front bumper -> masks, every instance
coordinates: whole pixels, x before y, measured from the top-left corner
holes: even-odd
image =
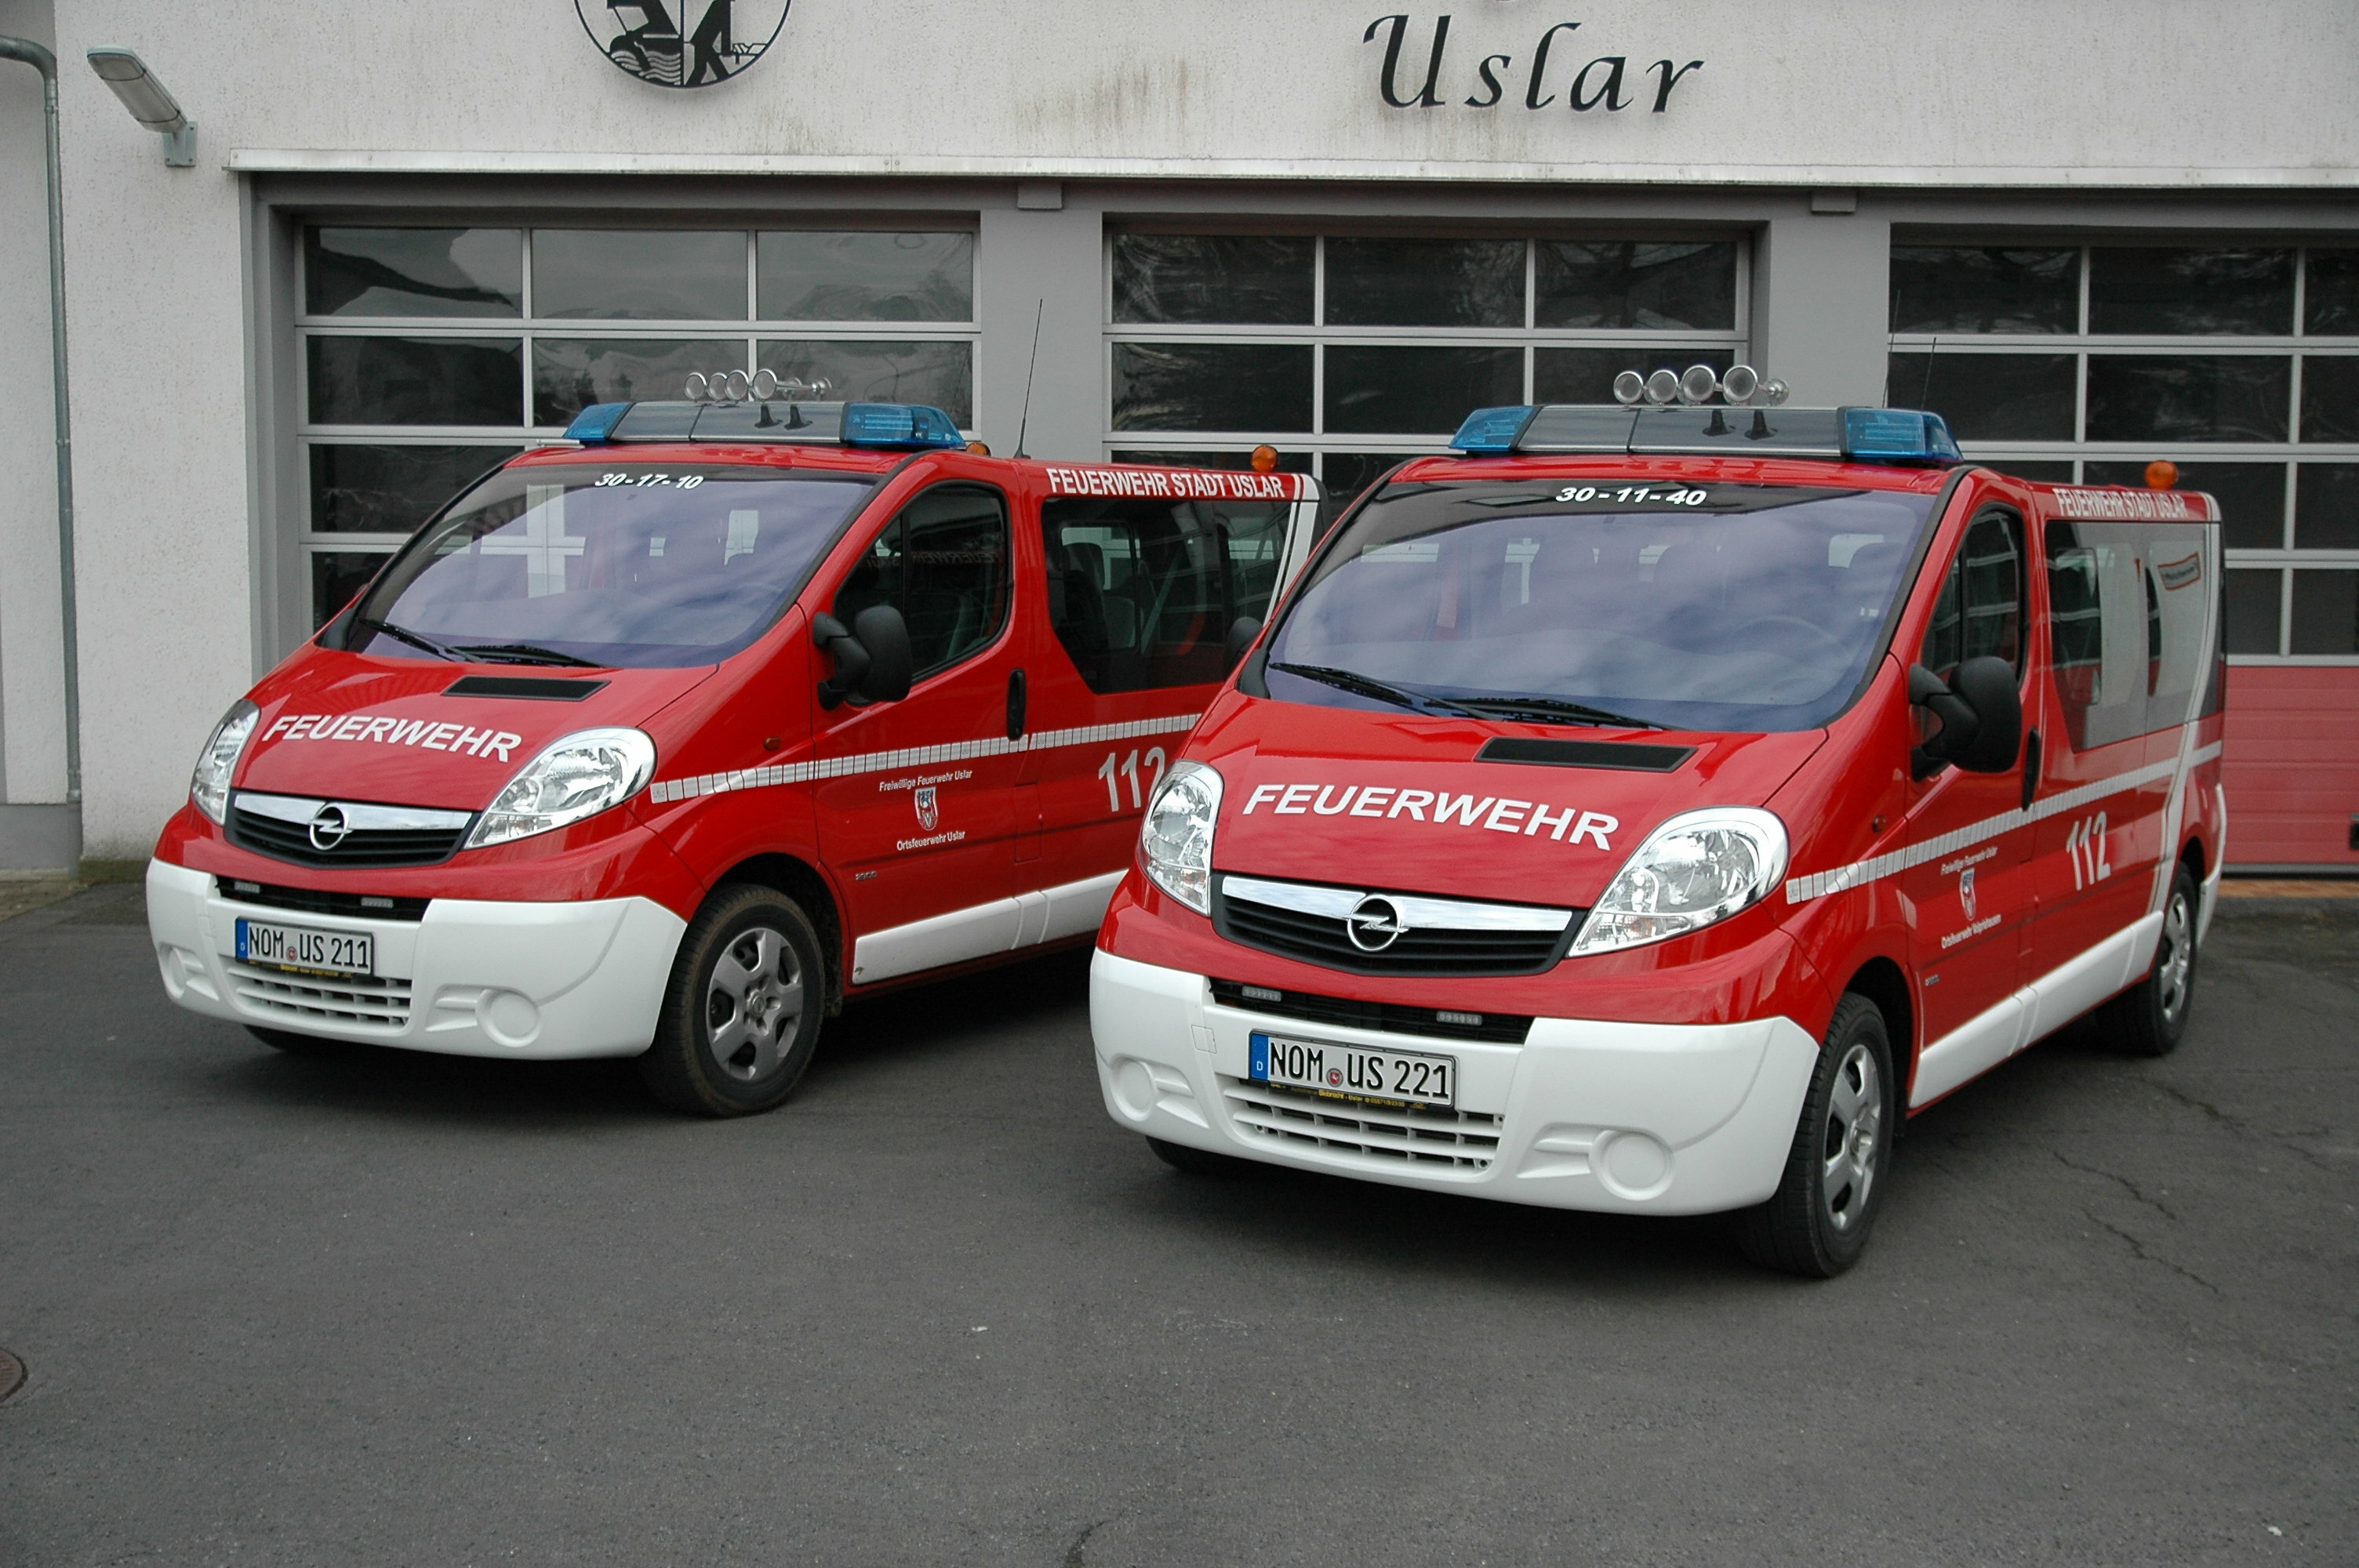
[[[503,902],[435,898],[419,921],[365,919],[284,909],[222,898],[210,873],[151,860],[147,877],[147,916],[164,984],[173,1000],[192,1011],[237,1022],[325,1038],[456,1054],[546,1059],[636,1055],[648,1047],[685,922],[660,903],[640,897],[563,903]],[[317,979],[243,965],[235,958],[235,921],[242,916],[323,930],[367,932],[375,935],[376,980]]]
[[[1687,1026],[1541,1018],[1521,1045],[1405,1035],[1256,1013],[1215,1003],[1206,977],[1096,952],[1092,971],[1092,1026],[1103,1098],[1116,1123],[1163,1141],[1235,1156],[1402,1185],[1560,1208],[1682,1215],[1746,1207],[1767,1199],[1778,1185],[1819,1051],[1819,1042],[1786,1017],[1728,1024]],[[1250,1034],[1256,1029],[1297,1038],[1444,1053],[1459,1060],[1459,1111],[1408,1115],[1267,1088],[1246,1080]]]

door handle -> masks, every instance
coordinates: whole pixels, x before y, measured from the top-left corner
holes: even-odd
[[[1008,679],[1006,702],[1006,734],[1010,742],[1021,739],[1025,732],[1027,701],[1027,685],[1026,672],[1021,666],[1011,670]]]
[[[2038,786],[2042,756],[2041,735],[2036,728],[2027,731],[2024,743],[2023,775],[2021,804],[2023,809],[2027,811],[2034,803]]]

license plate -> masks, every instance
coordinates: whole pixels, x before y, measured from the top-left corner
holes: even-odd
[[[1291,1038],[1256,1032],[1250,1036],[1250,1078],[1256,1082],[1307,1090],[1329,1098],[1397,1105],[1425,1105],[1454,1108],[1457,1080],[1455,1057]]]
[[[374,976],[374,937],[372,934],[317,930],[240,917],[235,922],[235,950],[239,961],[271,968],[334,976]]]

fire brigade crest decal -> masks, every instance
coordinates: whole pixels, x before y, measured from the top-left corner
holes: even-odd
[[[667,88],[696,88],[720,83],[745,70],[764,54],[780,30],[792,0],[575,0],[577,14],[590,38],[617,68],[645,81]]]
[[[916,815],[921,830],[929,831],[938,826],[940,818],[936,786],[919,787],[913,792]]]

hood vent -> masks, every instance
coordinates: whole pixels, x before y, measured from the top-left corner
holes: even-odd
[[[1693,755],[1698,748],[1624,742],[1495,738],[1487,741],[1476,754],[1475,761],[1484,762],[1664,773],[1675,772]]]
[[[482,676],[466,676],[444,689],[448,696],[549,700],[577,702],[585,699],[609,684],[605,681],[547,677]]]

